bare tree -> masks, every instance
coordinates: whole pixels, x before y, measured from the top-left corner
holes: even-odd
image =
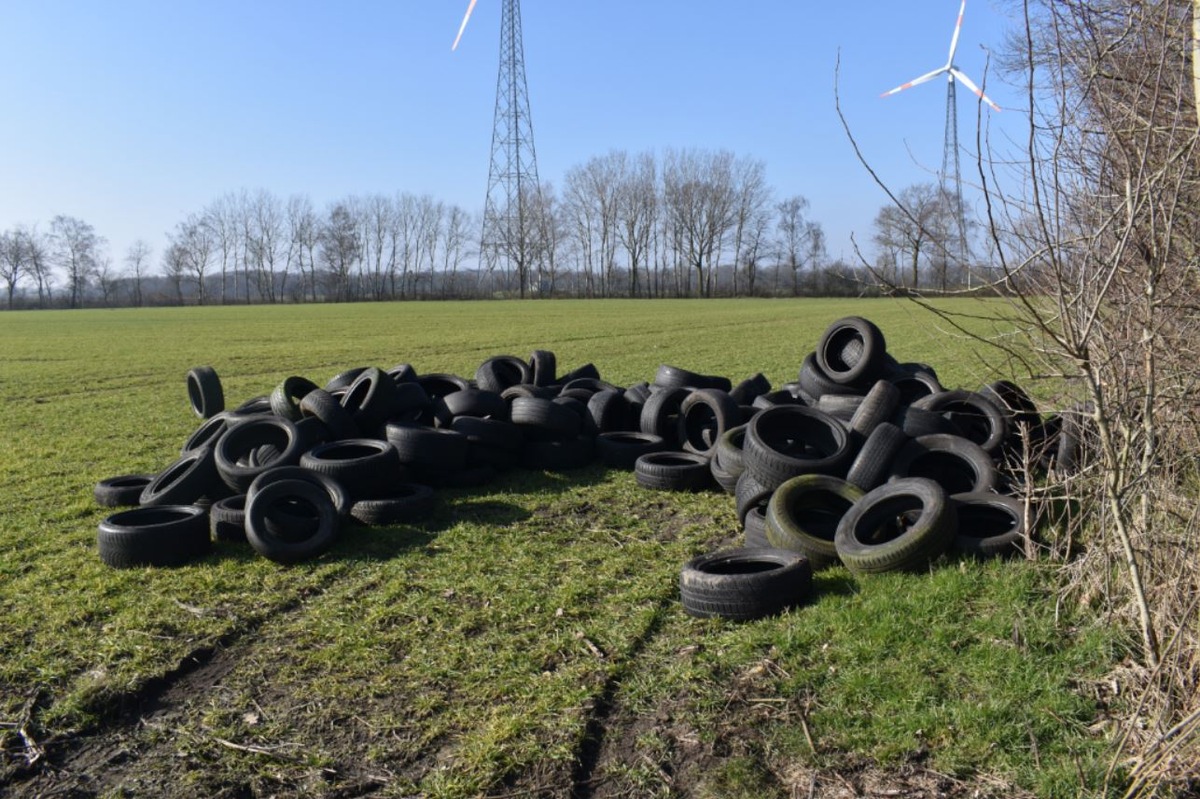
[[[144,240],[139,239],[130,244],[124,259],[129,275],[133,282],[131,299],[134,307],[140,307],[144,304],[143,289],[143,279],[149,266],[152,250]]]
[[[734,242],[733,259],[734,266],[732,291],[735,295],[739,293],[738,278],[745,254],[745,247],[755,228],[761,228],[763,219],[770,205],[772,191],[766,183],[765,165],[761,161],[743,160],[737,164],[737,172],[735,179],[737,189],[733,233]],[[753,258],[757,262],[757,252]],[[756,241],[755,246],[759,245],[761,241]]]
[[[69,308],[81,308],[89,279],[94,273],[100,252],[106,241],[95,233],[93,226],[75,217],[58,215],[51,222],[51,238],[55,260],[66,275],[69,294]]]
[[[330,292],[336,301],[348,301],[354,298],[352,289],[351,276],[360,255],[360,241],[356,222],[345,201],[331,205],[320,234],[320,259],[326,270],[330,286]]]
[[[938,238],[938,230],[946,228],[942,224],[944,208],[940,191],[934,183],[920,183],[902,189],[894,203],[883,206],[876,216],[874,240],[880,251],[891,253],[896,261],[906,263],[909,275],[908,288],[915,291],[921,287],[920,272],[928,265],[931,253],[945,250],[945,241]]]
[[[649,265],[653,231],[657,225],[659,205],[658,201],[657,168],[653,153],[640,154],[621,176],[618,193],[618,218],[617,237],[627,256],[629,275],[628,296],[636,297],[643,292],[640,280],[641,271],[648,270]]]
[[[164,251],[162,261],[163,274],[174,293],[174,300],[176,304],[181,306],[185,304],[184,281],[188,271],[188,256],[184,247],[178,244],[172,244]]]
[[[47,237],[39,232],[35,226],[25,230],[25,243],[28,261],[28,272],[34,279],[38,297],[38,308],[45,308],[52,300],[54,280],[53,265],[50,247]]]
[[[20,228],[0,234],[0,280],[4,281],[7,297],[7,306],[9,310],[13,310],[15,290],[18,284],[23,278],[28,267],[28,258],[25,237]]]
[[[445,223],[443,227],[442,258],[442,297],[457,296],[457,277],[458,271],[468,255],[468,242],[474,235],[475,229],[469,214],[458,205],[450,205],[447,211]]]
[[[795,195],[780,202],[776,207],[777,215],[778,247],[782,264],[790,271],[792,286],[792,296],[799,296],[801,292],[800,283],[800,275],[802,270],[809,261],[812,253],[813,237],[819,229],[807,218],[808,200],[801,195]]]
[[[291,252],[291,243],[285,231],[284,209],[280,199],[266,190],[260,190],[250,197],[243,224],[248,269],[252,270],[258,295],[261,300],[272,303],[276,301],[277,293],[285,290],[289,274]]]
[[[214,247],[213,230],[204,217],[193,214],[183,221],[178,223],[174,232],[167,235],[172,247],[178,248],[177,256],[182,258],[184,271],[190,276],[196,285],[197,302],[200,306],[206,304],[207,296],[206,274],[209,267]]]
[[[723,238],[731,229],[736,219],[739,190],[735,176],[747,168],[726,151],[711,152],[685,151],[668,151],[663,170],[663,206],[671,231],[671,242],[678,256],[695,274],[701,296],[712,296],[713,274]]]
[[[296,261],[300,274],[300,283],[299,296],[303,298],[306,292],[309,300],[316,303],[317,297],[316,251],[319,244],[319,221],[310,199],[307,195],[294,195],[288,199],[287,212],[288,237],[296,254]]]

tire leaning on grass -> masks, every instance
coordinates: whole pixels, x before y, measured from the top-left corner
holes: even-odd
[[[205,510],[195,505],[163,505],[131,509],[114,514],[106,518],[99,524],[97,540],[99,556],[104,563],[115,568],[127,568],[143,566],[178,566],[203,555],[210,550],[209,526]]]
[[[825,475],[803,475],[783,483],[772,495],[767,507],[766,518],[766,536],[771,546],[801,554],[808,558],[814,570],[835,564],[839,560],[834,540],[839,524],[854,504],[865,495],[861,489],[845,480]]]
[[[694,453],[666,451],[646,454],[639,457],[635,463],[634,471],[637,483],[645,488],[670,491],[699,491],[711,486],[713,480],[707,458]]]
[[[595,439],[595,451],[600,460],[609,467],[628,471],[633,470],[638,458],[646,454],[663,451],[666,444],[661,437],[652,434],[628,431],[601,432]]]
[[[222,491],[221,480],[216,467],[213,446],[203,446],[185,453],[153,478],[142,490],[138,503],[143,506],[174,505],[189,505],[204,497]]]
[[[224,394],[221,382],[214,368],[210,366],[198,366],[191,369],[187,374],[187,389],[190,403],[193,410],[199,418],[208,419],[223,411],[225,407]]]
[[[98,481],[93,490],[93,497],[99,506],[109,507],[136,506],[140,504],[140,497],[143,490],[155,477],[151,474],[131,474],[106,478]]]
[[[812,573],[807,559],[800,555],[768,548],[741,548],[701,555],[688,562],[680,572],[680,593],[684,609],[689,615],[697,617],[719,617],[734,620],[752,620],[772,615],[807,601],[812,594]]]
[[[841,520],[834,538],[838,555],[849,570],[857,574],[869,574],[893,571],[915,571],[925,568],[952,544],[958,527],[956,506],[937,483],[925,478],[904,478],[887,483],[869,492],[853,506]]]
[[[1023,553],[1026,536],[1024,509],[1017,499],[988,492],[953,494],[950,499],[956,506],[958,522],[957,531],[952,548],[959,553],[978,558],[1013,556]]]
[[[303,480],[284,479],[264,485],[245,505],[245,531],[248,542],[258,553],[275,562],[289,564],[313,558],[330,549],[338,533],[339,517],[328,493],[322,488]],[[302,522],[290,529],[281,524],[281,519],[294,515],[295,505],[306,511]],[[272,514],[272,509],[277,506],[288,508],[288,514]],[[268,515],[274,522],[273,526],[268,524]]]

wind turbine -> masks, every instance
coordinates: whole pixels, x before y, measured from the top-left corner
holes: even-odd
[[[882,94],[881,97],[888,97],[945,74],[947,81],[947,101],[944,146],[940,188],[943,195],[952,206],[951,210],[958,230],[958,256],[960,263],[965,265],[967,260],[966,226],[963,206],[957,125],[956,84],[961,83],[998,113],[1002,109],[994,102],[954,63],[965,11],[966,0],[962,0],[956,24],[953,32],[946,64]],[[970,269],[966,273],[970,281]]]
[[[531,266],[540,259],[533,236],[536,207],[540,194],[523,52],[523,43],[519,0],[502,0],[501,44],[488,186],[481,237],[481,255],[491,273],[499,262],[507,273],[516,272],[521,298],[539,285],[538,275],[531,274]],[[478,1],[471,0],[451,49],[456,50]]]

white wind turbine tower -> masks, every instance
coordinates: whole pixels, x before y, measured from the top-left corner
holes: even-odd
[[[940,191],[950,206],[954,224],[957,228],[957,259],[961,265],[967,266],[968,254],[959,157],[956,98],[956,84],[960,82],[969,90],[998,112],[1002,109],[983,93],[981,89],[954,64],[967,0],[963,0],[951,40],[948,59],[945,65],[882,94],[881,98],[893,95],[944,74],[947,80],[947,100],[943,159],[940,176]],[[945,242],[948,258],[950,253],[949,242]],[[970,268],[966,269],[969,282]]]

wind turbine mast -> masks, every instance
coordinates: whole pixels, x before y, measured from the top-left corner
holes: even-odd
[[[886,97],[930,80],[944,73],[947,79],[947,99],[943,158],[939,181],[940,194],[949,211],[954,228],[955,240],[953,250],[950,242],[943,242],[947,260],[953,255],[960,265],[968,267],[968,254],[965,213],[962,191],[957,122],[956,84],[960,82],[998,113],[1001,109],[954,64],[967,0],[962,0],[950,46],[948,60],[944,66],[929,72],[881,95]],[[967,267],[968,281],[970,280],[970,271]]]
[[[540,191],[524,59],[520,0],[502,0],[500,51],[488,184],[481,237],[481,260],[491,275],[498,267],[503,274],[516,276],[519,293],[522,298],[539,285],[540,270],[535,268],[542,256],[536,245],[538,216],[541,212]],[[456,49],[477,1],[471,1],[452,49]]]

